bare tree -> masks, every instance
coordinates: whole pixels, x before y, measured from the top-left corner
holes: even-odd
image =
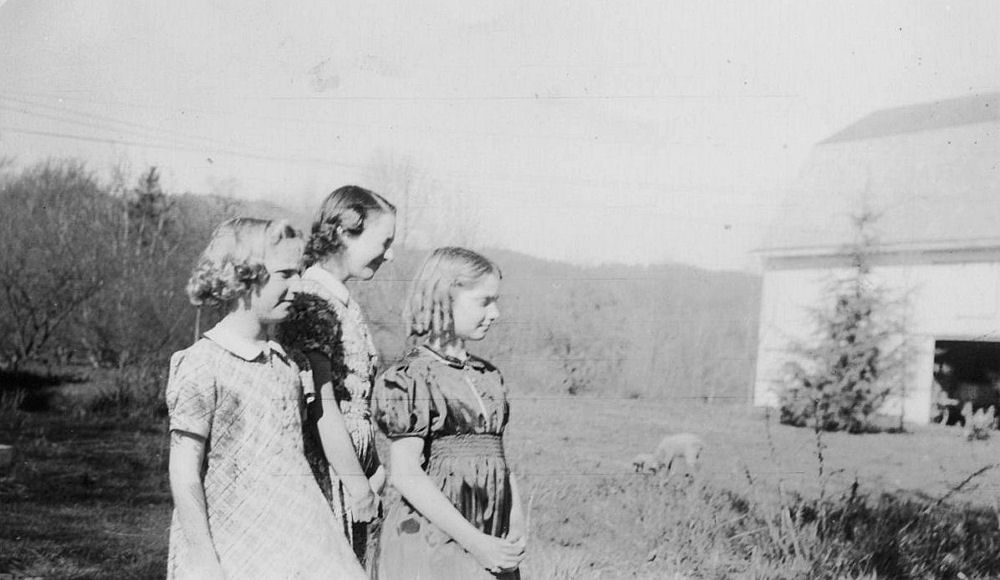
[[[626,354],[627,342],[621,328],[622,324],[620,304],[613,296],[595,293],[591,287],[569,287],[563,296],[564,300],[561,308],[555,308],[552,313],[559,317],[548,326],[545,337],[550,355],[557,361],[562,371],[562,385],[567,393],[577,395],[592,390],[605,390],[607,384],[616,384],[620,381]]]
[[[183,285],[173,279],[187,270],[191,250],[185,247],[183,237],[184,227],[178,213],[177,199],[161,190],[157,168],[151,167],[139,177],[134,186],[122,189],[115,199],[118,216],[115,238],[109,257],[117,262],[119,276],[108,284],[113,289],[101,299],[93,301],[80,310],[75,336],[94,365],[125,367],[139,357],[155,353],[171,340],[177,325],[185,318],[172,314],[173,309],[184,307],[178,298]]]
[[[0,204],[5,209],[0,215],[0,247],[0,317],[4,330],[0,339],[9,366],[14,368],[40,353],[70,316],[95,296],[114,275],[117,264],[107,257],[112,230],[108,226],[114,219],[114,208],[91,173],[76,161],[47,161],[26,170],[3,185],[0,191]]]
[[[370,187],[383,194],[397,206],[397,244],[407,247],[437,247],[445,245],[475,246],[481,242],[481,215],[470,194],[461,187],[447,184],[431,177],[419,168],[412,158],[381,152],[369,163]]]

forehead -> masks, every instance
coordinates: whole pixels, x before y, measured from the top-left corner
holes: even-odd
[[[460,291],[474,297],[485,296],[495,296],[499,294],[500,282],[500,277],[492,272],[479,278],[472,284],[459,288]]]
[[[374,215],[368,224],[363,233],[378,237],[389,237],[394,235],[396,218],[392,212],[383,212]]]
[[[287,237],[268,249],[264,262],[268,269],[274,271],[293,269],[297,269],[301,258],[303,247],[302,241],[298,239],[289,239]]]

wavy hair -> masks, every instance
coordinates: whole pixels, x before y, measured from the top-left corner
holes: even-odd
[[[269,275],[264,262],[272,249],[284,240],[296,240],[302,242],[302,234],[282,220],[278,221],[253,218],[237,217],[225,221],[216,228],[208,245],[199,258],[188,282],[186,290],[191,303],[197,306],[230,307],[238,299],[268,281]]]
[[[357,236],[361,234],[373,217],[387,213],[395,214],[396,207],[379,194],[355,185],[347,185],[339,188],[330,193],[323,202],[311,228],[311,232],[304,251],[304,265],[308,267],[319,262],[332,255],[339,253],[344,247],[343,235]]]
[[[441,336],[453,332],[452,302],[453,298],[452,292],[454,288],[472,286],[485,276],[492,274],[502,279],[502,274],[498,265],[480,254],[468,249],[459,247],[443,247],[435,250],[424,260],[412,282],[408,297],[404,305],[404,319],[410,336]]]

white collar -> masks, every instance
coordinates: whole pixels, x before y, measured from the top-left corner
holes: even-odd
[[[311,280],[319,284],[332,294],[336,298],[346,305],[350,299],[350,291],[342,281],[328,271],[317,264],[314,264],[305,270],[302,276],[305,279]]]
[[[268,354],[272,351],[277,353],[283,358],[288,358],[281,345],[271,340],[262,343],[250,340],[218,325],[204,333],[205,337],[214,342],[226,350],[243,359],[249,361],[255,360],[263,354]]]

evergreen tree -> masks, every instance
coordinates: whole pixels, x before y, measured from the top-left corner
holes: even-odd
[[[906,355],[901,316],[906,301],[890,296],[888,290],[872,281],[872,260],[877,250],[877,240],[871,229],[878,216],[868,210],[853,219],[856,234],[854,242],[847,248],[851,263],[850,275],[831,281],[825,293],[829,307],[817,309],[814,314],[820,338],[814,345],[793,344],[796,359],[788,364],[788,382],[781,394],[781,422],[799,426],[810,426],[818,430],[844,430],[855,433],[873,429],[872,417],[895,391],[899,394]]]

